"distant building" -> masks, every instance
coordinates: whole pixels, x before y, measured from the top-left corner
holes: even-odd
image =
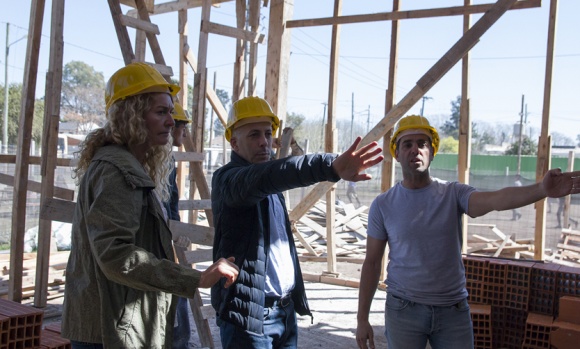
[[[59,122],[59,129],[58,150],[61,152],[62,156],[71,156],[78,149],[78,145],[85,139],[87,134],[94,130],[100,127],[96,124],[91,122],[89,123],[82,123],[74,121],[68,122]]]

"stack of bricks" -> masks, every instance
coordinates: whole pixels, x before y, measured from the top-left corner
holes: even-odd
[[[41,328],[43,317],[43,311],[29,306],[7,300],[0,299],[0,316],[9,319],[5,321],[0,320],[3,323],[8,322],[7,341],[2,343],[8,343],[7,348],[36,348],[40,347]],[[5,337],[4,329],[5,325],[0,325],[3,327],[2,332],[0,336]]]
[[[552,325],[550,333],[550,343],[552,347],[557,349],[574,348],[578,348],[580,341],[580,297],[564,296],[559,299],[559,315]]]
[[[491,307],[490,305],[472,304],[470,307],[471,313],[471,317],[473,326],[474,338],[474,344],[475,348],[488,349],[493,349],[492,342]]]
[[[555,333],[558,340],[576,335],[580,336],[580,284],[580,268],[549,264],[521,261],[511,261],[499,259],[471,256],[465,256],[463,260],[466,273],[466,287],[469,293],[468,299],[472,310],[472,320],[474,324],[474,336],[476,347],[481,349],[490,347],[486,339],[491,332],[492,348],[522,348],[526,349],[553,348],[563,349],[570,348],[578,348],[579,337],[573,346],[556,346],[551,340]],[[553,321],[559,314],[559,301],[562,297],[570,297],[578,301],[575,316],[579,323],[570,325],[569,322]],[[482,308],[481,305],[489,306],[491,320],[489,325],[482,319],[488,315],[486,308]]]
[[[9,338],[10,322],[10,318],[2,315],[0,315],[0,349],[8,349]]]
[[[544,315],[533,313],[529,313],[525,326],[525,335],[523,340],[522,349],[536,349],[543,348],[550,349],[550,336],[553,320],[552,315]]]
[[[525,326],[528,315],[528,308],[531,272],[533,268],[534,263],[511,261],[506,265],[505,295],[504,306],[506,309],[506,314],[504,326],[503,345],[507,348],[521,348],[525,332]]]
[[[42,331],[41,344],[41,348],[52,349],[71,349],[71,345],[69,340],[61,337],[61,326],[60,322],[56,323],[52,323],[44,327]]]

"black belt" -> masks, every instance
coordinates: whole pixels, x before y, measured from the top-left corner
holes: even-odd
[[[281,297],[265,297],[265,306],[266,308],[270,308],[275,306],[280,307],[285,307],[289,305],[292,299],[291,293],[289,293]]]

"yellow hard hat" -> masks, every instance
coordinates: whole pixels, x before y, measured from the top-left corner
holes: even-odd
[[[431,138],[431,142],[433,149],[433,157],[437,153],[439,145],[439,136],[437,130],[430,125],[429,121],[425,117],[418,115],[409,115],[399,119],[393,129],[393,134],[390,143],[390,152],[393,157],[395,157],[395,152],[397,145],[398,139],[404,135],[424,133]]]
[[[225,132],[225,137],[227,141],[230,141],[233,129],[246,124],[265,121],[271,121],[272,125],[272,132],[275,133],[279,126],[280,122],[278,117],[273,112],[267,101],[259,97],[254,97],[250,96],[239,100],[233,103],[232,107],[229,113],[228,120]]]
[[[191,123],[191,121],[187,116],[181,104],[177,102],[174,103],[174,108],[173,119],[176,121],[180,121],[188,123]]]
[[[174,96],[180,91],[180,87],[170,83],[164,79],[162,75],[154,68],[146,63],[139,62],[135,62],[129,64],[115,72],[107,82],[105,94],[106,110],[117,101],[132,96],[144,93],[159,92],[167,92]]]

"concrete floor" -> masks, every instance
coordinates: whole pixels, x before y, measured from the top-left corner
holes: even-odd
[[[306,290],[310,307],[313,313],[313,324],[310,317],[298,317],[299,336],[298,347],[306,349],[315,348],[327,348],[338,349],[357,348],[355,337],[357,323],[356,317],[358,302],[358,289],[321,283],[305,282]],[[384,304],[386,297],[386,292],[377,289],[371,308],[369,320],[375,331],[375,348],[386,348],[386,341],[384,335]],[[210,321],[211,328],[216,348],[221,348],[219,337],[219,330],[215,325],[215,321]],[[191,348],[201,348],[196,332],[190,343]],[[209,290],[202,290],[201,294],[205,305],[209,303]]]
[[[321,283],[305,282],[306,291],[313,317],[313,324],[310,317],[298,317],[299,335],[299,348],[327,348],[338,349],[357,348],[355,337],[357,321],[356,317],[358,302],[358,289]],[[384,304],[386,297],[386,292],[377,289],[372,306],[369,320],[375,331],[375,342],[376,348],[386,348],[386,343],[384,335]],[[62,306],[63,296],[49,300],[45,310],[44,325],[61,321]],[[199,340],[191,313],[190,318],[193,330],[189,348],[202,348]],[[219,336],[219,329],[215,324],[215,320],[209,321],[214,341],[215,348],[221,348]],[[201,289],[200,293],[204,304],[210,304],[209,289]]]

